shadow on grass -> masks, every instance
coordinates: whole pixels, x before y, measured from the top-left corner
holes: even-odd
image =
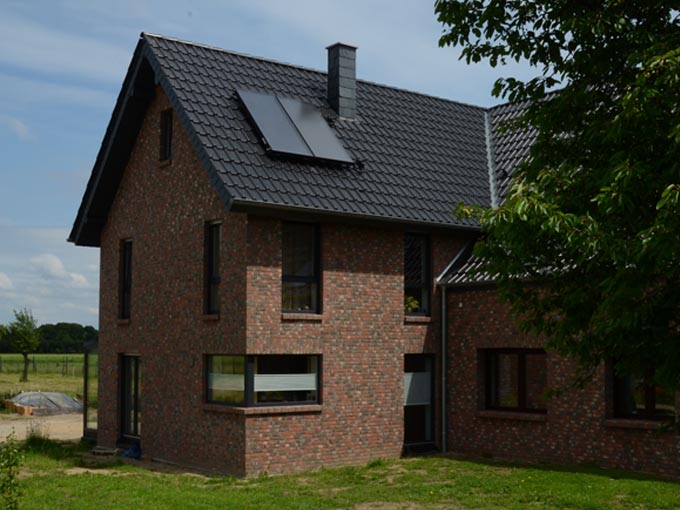
[[[71,458],[76,458],[77,453],[87,451],[90,446],[86,443],[77,443],[56,441],[40,435],[29,435],[25,441],[23,441],[22,448],[24,452],[38,454],[57,460],[63,460]]]
[[[600,467],[596,465],[561,465],[542,462],[533,462],[509,461],[504,459],[461,454],[434,454],[430,457],[436,457],[454,462],[467,462],[486,466],[513,469],[531,469],[546,473],[564,473],[588,475],[617,480],[628,480],[662,482],[674,485],[680,486],[680,478],[667,475],[647,473]]]

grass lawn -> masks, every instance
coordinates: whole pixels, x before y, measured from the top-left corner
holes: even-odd
[[[27,451],[20,482],[23,493],[19,506],[24,510],[37,509],[163,509],[334,509],[403,510],[426,509],[638,509],[680,509],[680,484],[633,475],[629,473],[588,469],[571,470],[540,467],[524,467],[463,461],[442,457],[435,457],[389,461],[374,461],[363,467],[326,469],[297,475],[240,480],[222,477],[207,477],[194,474],[149,471],[134,465],[120,464],[113,458],[108,465],[84,469],[80,459],[48,441],[42,448]]]
[[[29,374],[29,380],[26,382],[19,382],[20,374],[6,373],[0,373],[0,396],[3,398],[8,395],[14,395],[23,391],[51,391],[62,392],[74,396],[83,395],[83,379],[82,375],[76,376],[57,374],[59,373],[37,374]]]
[[[2,353],[0,357],[0,398],[14,395],[22,391],[52,391],[63,392],[72,396],[83,396],[83,354],[30,354],[28,382],[19,382],[23,368],[23,357],[19,354],[12,354]]]

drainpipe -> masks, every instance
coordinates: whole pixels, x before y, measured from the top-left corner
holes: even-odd
[[[446,431],[447,422],[446,415],[446,403],[447,399],[446,376],[447,364],[446,360],[447,352],[446,346],[447,340],[447,293],[448,287],[444,284],[441,288],[441,334],[441,394],[440,398],[441,412],[441,450],[444,454],[447,450],[447,445],[446,440],[447,436]]]
[[[447,436],[446,431],[447,420],[446,419],[447,387],[446,389],[447,373],[447,293],[448,289],[447,276],[452,269],[458,265],[460,261],[465,260],[471,253],[473,242],[471,241],[464,246],[436,279],[437,284],[441,290],[441,345],[440,349],[441,355],[441,401],[440,405],[441,417],[441,429],[442,453],[447,452],[446,440]]]

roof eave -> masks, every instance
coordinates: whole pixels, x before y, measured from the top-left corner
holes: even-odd
[[[234,199],[231,206],[232,210],[236,212],[244,212],[256,214],[279,215],[296,215],[313,216],[320,219],[327,218],[350,222],[354,221],[364,223],[389,225],[410,228],[428,230],[442,230],[462,232],[476,237],[479,232],[479,227],[474,225],[465,225],[432,221],[425,221],[414,219],[398,217],[374,215],[309,207],[250,201],[241,199]]]
[[[106,220],[105,215],[94,214],[95,197],[99,196],[102,192],[102,179],[109,177],[112,172],[111,166],[115,166],[113,159],[113,153],[125,148],[119,146],[129,139],[135,139],[139,128],[139,122],[131,131],[130,127],[125,121],[134,106],[145,106],[149,98],[149,88],[142,86],[140,74],[144,62],[143,49],[144,41],[140,38],[135,50],[104,136],[75,220],[70,234],[67,240],[77,245],[84,246],[99,246],[99,235]],[[123,156],[126,162],[131,150],[122,150],[121,154],[127,153],[127,157]],[[119,180],[120,176],[113,175],[113,180]],[[126,130],[121,129],[122,124],[126,124]],[[110,193],[115,194],[115,190],[106,190]],[[109,206],[103,208],[108,212]],[[129,136],[134,132],[134,137]]]

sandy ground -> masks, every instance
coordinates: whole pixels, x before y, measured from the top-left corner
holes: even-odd
[[[34,430],[42,435],[54,440],[78,440],[82,437],[83,431],[83,418],[82,414],[73,414],[42,416],[23,416],[16,414],[0,414],[0,442],[13,431],[17,439],[24,439],[29,431]]]

